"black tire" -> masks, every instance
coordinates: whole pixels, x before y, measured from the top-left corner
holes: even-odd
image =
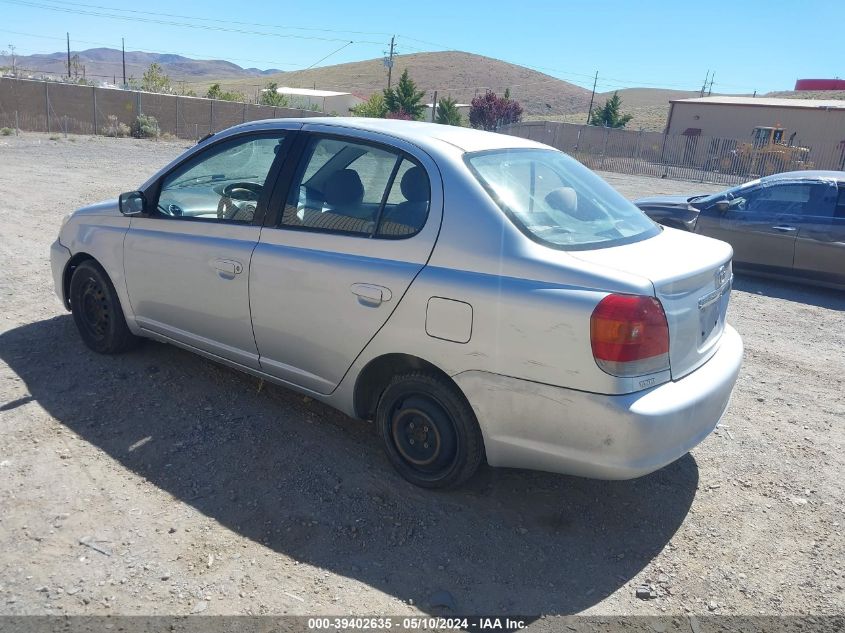
[[[128,350],[136,346],[140,339],[132,334],[127,326],[117,294],[108,276],[102,268],[91,259],[77,266],[71,279],[69,292],[71,308],[75,323],[84,342],[91,350],[103,354],[117,354]]]
[[[388,458],[399,473],[410,482],[423,488],[444,488],[457,486],[468,480],[476,472],[484,457],[483,439],[474,414],[469,404],[455,386],[435,374],[423,372],[414,372],[395,376],[386,387],[379,400],[376,411],[376,424],[383,441]]]

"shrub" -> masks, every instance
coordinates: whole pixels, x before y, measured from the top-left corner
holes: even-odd
[[[479,128],[493,132],[503,125],[519,122],[522,116],[523,110],[518,102],[510,99],[509,91],[506,92],[504,97],[499,97],[491,91],[487,91],[485,95],[476,97],[472,100],[469,115],[470,125],[474,128]]]
[[[439,100],[436,110],[436,122],[442,124],[457,126],[462,126],[462,118],[457,106],[457,102],[449,97],[445,97]]]
[[[366,101],[351,108],[351,112],[353,116],[376,118],[384,118],[388,110],[384,101],[384,96],[380,93],[375,93]]]
[[[245,102],[246,98],[243,93],[235,91],[224,91],[221,87],[219,83],[214,83],[208,90],[206,94],[206,98],[219,100],[241,102]]]
[[[13,134],[14,130],[8,127],[2,127],[4,128],[0,128],[0,135],[5,136],[9,136]]]
[[[130,128],[125,124],[118,121],[118,117],[115,115],[108,115],[107,119],[107,123],[103,131],[103,135],[110,137],[127,137],[130,133]]]
[[[157,120],[152,115],[139,115],[132,124],[131,131],[132,136],[138,138],[157,138],[162,134]]]
[[[388,112],[384,118],[390,119],[405,120],[414,120],[414,116],[402,109],[400,109],[394,112]]]
[[[274,82],[268,82],[260,93],[259,104],[280,107],[287,107],[289,104],[287,97],[277,92],[278,84]]]
[[[384,102],[387,110],[394,114],[402,113],[401,116],[387,117],[394,118],[417,120],[421,119],[426,107],[421,101],[426,93],[419,91],[414,81],[410,79],[407,68],[405,68],[396,87],[384,90]]]

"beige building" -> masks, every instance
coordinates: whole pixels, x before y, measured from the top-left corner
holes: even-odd
[[[349,116],[350,109],[366,100],[350,93],[325,90],[284,87],[278,87],[276,92],[287,97],[291,108],[311,109],[316,106],[323,114],[336,114],[342,116]]]
[[[750,140],[754,128],[759,126],[784,128],[783,141],[802,146],[845,142],[845,101],[834,100],[736,97],[712,96],[711,97],[671,100],[667,128],[668,134],[675,135],[746,139]]]

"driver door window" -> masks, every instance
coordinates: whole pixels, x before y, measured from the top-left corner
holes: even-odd
[[[253,222],[259,205],[264,203],[262,195],[269,172],[282,147],[285,135],[277,132],[267,135],[243,137],[217,144],[167,175],[163,180],[157,205],[157,211],[160,216],[205,221],[223,221],[249,224]]]

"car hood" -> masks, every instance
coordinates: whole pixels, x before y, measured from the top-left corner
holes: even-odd
[[[115,198],[79,208],[72,214],[76,217],[81,216],[117,216],[121,215],[117,198]]]
[[[680,209],[687,210],[690,205],[689,201],[692,196],[682,196],[678,195],[670,196],[658,196],[641,198],[634,201],[635,205],[641,208],[658,208],[671,209],[675,208]]]

